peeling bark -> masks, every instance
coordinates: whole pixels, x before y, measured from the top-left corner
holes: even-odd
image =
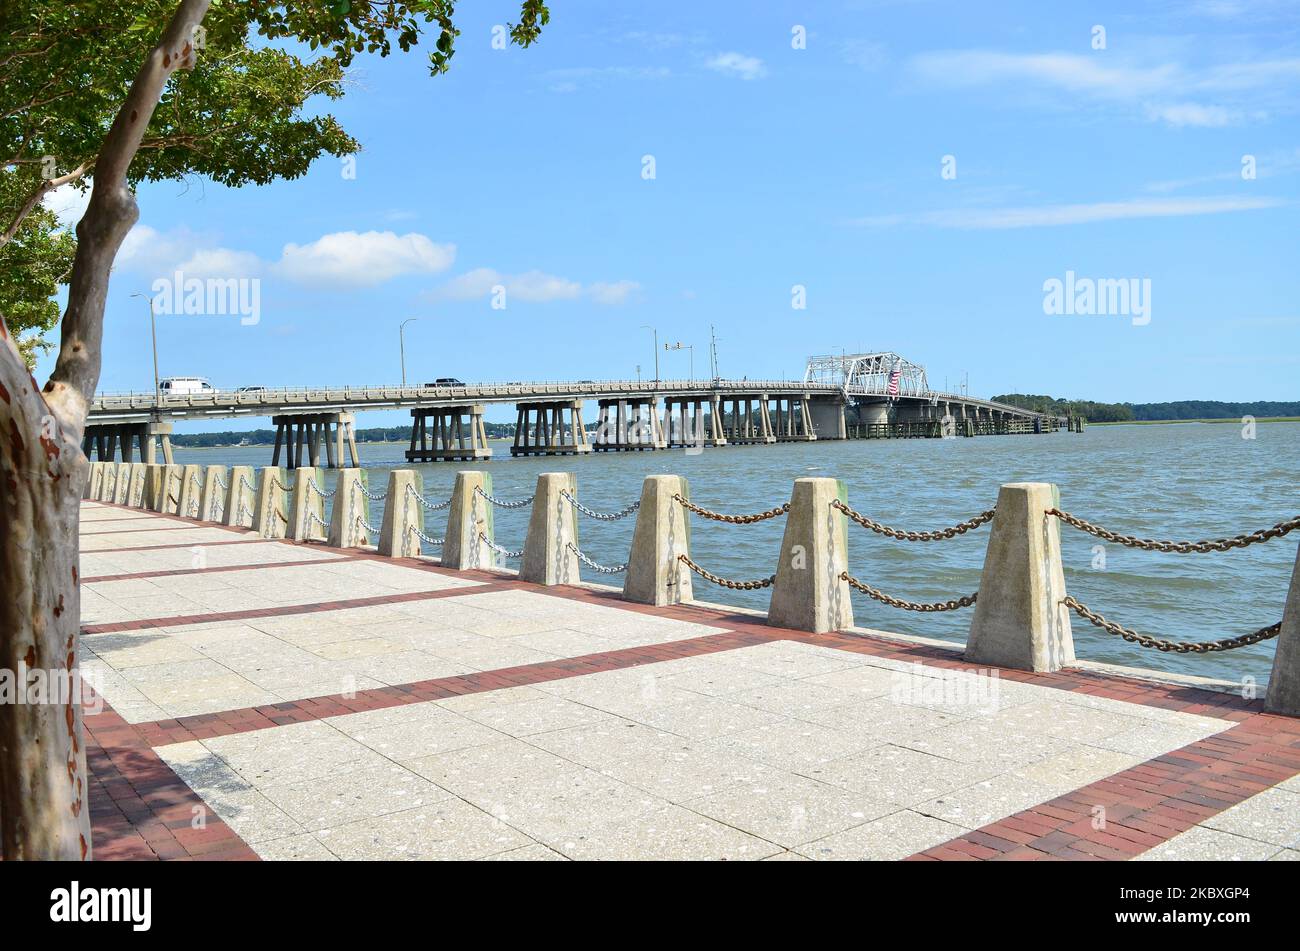
[[[78,511],[88,467],[81,445],[87,411],[100,375],[104,307],[112,262],[139,213],[125,177],[170,74],[193,65],[192,29],[205,17],[210,0],[182,0],[158,43],[148,55],[100,149],[90,203],[77,229],[78,247],[69,283],[69,302],[61,324],[61,347],[55,368],[43,391],[30,376],[0,314],[0,670],[17,677],[23,669],[63,678],[79,669]],[[84,730],[79,696],[63,704],[0,703],[0,849],[5,859],[89,859],[91,846]]]

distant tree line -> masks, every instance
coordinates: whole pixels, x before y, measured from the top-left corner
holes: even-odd
[[[1072,400],[1042,395],[1006,394],[991,397],[996,401],[1040,412],[1062,415],[1081,415],[1093,422],[1107,422],[1206,419],[1238,419],[1247,415],[1259,418],[1282,416],[1300,416],[1300,401],[1268,401],[1236,402],[1193,400],[1156,403],[1104,403],[1082,400]]]

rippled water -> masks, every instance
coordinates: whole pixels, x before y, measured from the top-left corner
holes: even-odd
[[[680,451],[511,459],[505,442],[493,443],[497,457],[489,464],[496,496],[509,499],[531,496],[538,472],[576,471],[581,501],[600,511],[620,509],[639,497],[641,479],[648,474],[671,472],[688,477],[693,502],[718,511],[753,512],[788,501],[794,477],[831,475],[845,481],[851,506],[885,523],[916,530],[945,527],[992,506],[1001,482],[1048,481],[1059,484],[1063,509],[1123,533],[1147,537],[1195,540],[1255,530],[1300,513],[1300,423],[1259,424],[1255,440],[1245,440],[1236,424],[1092,426],[1084,434],[834,442],[712,449],[693,455]],[[1167,555],[1105,545],[1103,568],[1094,549],[1099,540],[1062,525],[1063,556],[1068,590],[1087,605],[1126,626],[1168,638],[1202,640],[1248,632],[1279,620],[1296,552],[1296,534],[1249,548],[1207,555]],[[988,528],[948,541],[916,544],[889,540],[849,524],[849,558],[854,574],[888,593],[914,602],[943,600],[978,589]],[[1267,677],[1273,649],[1268,642],[1222,655],[1171,655],[1130,645],[1076,618],[1073,623],[1076,651],[1081,658],[1225,678]],[[773,573],[784,519],[734,527],[696,518],[692,534],[693,556],[700,565],[731,579],[757,579]],[[891,608],[854,593],[855,623],[878,629],[964,641],[972,611],[919,615]],[[626,561],[634,518],[608,523],[581,519],[582,549],[600,564]],[[177,462],[268,465],[269,447],[176,451]],[[360,450],[374,488],[384,485],[390,468],[406,467],[403,444],[361,444]],[[768,592],[731,592],[695,578],[697,598],[766,610]],[[498,509],[495,521],[498,544],[521,549],[529,511]],[[419,464],[429,498],[448,497],[459,463]],[[428,530],[441,535],[444,513],[435,514]],[[611,581],[584,568],[588,580]]]

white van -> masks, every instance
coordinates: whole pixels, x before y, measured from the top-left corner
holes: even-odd
[[[215,389],[207,379],[196,377],[175,377],[162,380],[159,385],[160,392],[163,396],[214,393]]]

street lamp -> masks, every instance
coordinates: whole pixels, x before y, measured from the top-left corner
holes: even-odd
[[[654,342],[655,370],[655,386],[657,390],[660,381],[657,330],[649,325],[642,325],[642,329],[648,329],[652,330]]]
[[[399,342],[401,357],[402,386],[406,387],[406,376],[404,350],[404,331],[405,325],[417,320],[420,318],[412,317],[402,322],[399,326]]]
[[[150,314],[154,372],[155,390],[155,406],[159,405],[161,400],[156,333],[156,325],[153,298],[143,293],[138,292],[130,295],[132,297],[144,297],[148,300]]]

